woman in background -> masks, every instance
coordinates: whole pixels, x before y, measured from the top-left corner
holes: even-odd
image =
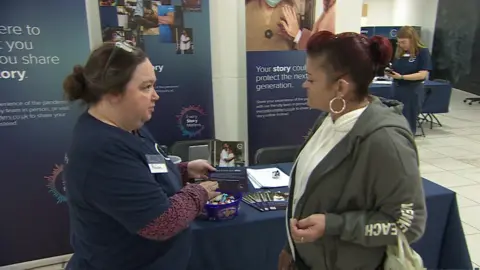
[[[303,85],[307,92],[309,107],[323,112],[312,128],[312,132],[301,149],[290,176],[290,191],[286,222],[288,245],[280,254],[278,269],[321,270],[336,269],[343,270],[366,269],[371,270],[382,269],[387,246],[397,244],[398,234],[403,233],[410,243],[419,239],[424,232],[426,220],[425,199],[418,165],[419,161],[414,138],[401,112],[386,106],[377,98],[369,95],[369,88],[378,66],[386,65],[391,60],[392,46],[387,38],[376,36],[370,39],[357,33],[344,33],[336,35],[322,30],[313,35],[308,42],[306,66],[308,78]]]
[[[191,39],[188,35],[187,31],[185,30],[183,30],[181,36],[180,35],[179,47],[181,54],[184,54],[189,52],[191,48]]]
[[[229,153],[229,145],[225,143],[223,146],[221,153],[220,151],[219,167],[227,167],[228,165],[227,161]]]
[[[300,50],[304,50],[309,39],[311,35],[317,32],[322,31],[328,31],[335,34],[335,22],[336,0],[323,0],[322,8],[323,12],[318,19],[314,24],[311,31],[307,29],[300,29],[297,17],[297,13],[294,7],[290,6],[283,6],[285,16],[280,22],[284,31],[291,37],[296,45],[296,48]],[[321,3],[320,1],[317,2]]]
[[[417,119],[421,110],[424,94],[424,82],[427,78],[432,68],[430,53],[428,49],[421,41],[418,33],[416,29],[410,26],[403,26],[397,33],[397,41],[398,45],[395,54],[395,58],[392,67],[393,70],[386,70],[385,74],[394,79],[393,88],[396,100],[400,101],[404,104],[403,113],[407,119],[413,134],[416,135]]]
[[[279,23],[284,16],[284,6],[293,8],[294,4],[293,0],[246,0],[246,51],[280,51],[291,50],[295,47],[293,41],[281,33],[282,30]]]
[[[226,157],[227,167],[235,167],[235,155],[232,148],[229,147],[228,152],[227,159]]]

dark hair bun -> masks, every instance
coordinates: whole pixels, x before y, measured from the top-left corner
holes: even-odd
[[[378,36],[374,36],[370,38],[370,52],[373,62],[378,66],[387,66],[389,63],[391,59],[393,52],[392,44],[390,42],[386,37]]]
[[[306,48],[307,52],[312,52],[319,51],[321,47],[323,47],[327,42],[335,37],[335,36],[336,35],[329,31],[320,31],[315,33],[308,39],[307,46]]]
[[[63,87],[67,100],[72,101],[81,100],[85,100],[86,94],[86,84],[83,67],[77,64],[73,69],[72,73],[66,77],[63,83]]]

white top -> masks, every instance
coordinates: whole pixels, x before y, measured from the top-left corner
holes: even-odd
[[[324,158],[351,130],[362,113],[365,111],[366,107],[349,112],[343,115],[333,122],[331,117],[327,116],[321,125],[312,136],[299,155],[296,162],[295,184],[293,196],[292,208],[294,212],[298,202],[304,193],[311,173]],[[292,250],[293,251],[292,241],[289,236],[289,243]],[[288,235],[290,235],[289,228],[289,222],[287,219],[287,225]]]
[[[224,160],[227,159],[228,159],[228,155],[229,155],[227,150],[223,149],[220,154],[219,166],[222,167],[227,167],[228,165],[226,161]]]
[[[190,38],[183,34],[182,34],[180,38],[180,50],[185,51],[185,50],[189,50],[191,46],[191,42]]]
[[[235,157],[233,153],[229,153],[227,157],[227,159],[232,159],[231,161],[227,162],[227,167],[235,167],[235,161],[234,157]]]

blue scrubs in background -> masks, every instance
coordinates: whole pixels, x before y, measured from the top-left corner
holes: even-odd
[[[172,34],[171,25],[164,25],[160,24],[159,26],[159,30],[160,42],[163,43],[174,43]],[[167,14],[176,12],[174,6],[170,5],[159,5],[158,8],[158,16],[167,16]]]
[[[409,123],[413,134],[415,135],[417,126],[417,119],[421,109],[424,97],[424,87],[423,80],[418,81],[400,80],[394,80],[392,87],[395,95],[395,99],[402,102],[404,104],[403,113]],[[394,71],[402,75],[414,74],[424,70],[431,71],[432,67],[430,54],[428,48],[420,48],[418,55],[412,57],[409,53],[405,54],[399,58],[394,60],[392,67]]]
[[[136,135],[118,128],[107,125],[85,112],[78,120],[74,130],[71,147],[68,153],[68,162],[65,167],[64,175],[66,182],[68,201],[70,213],[71,243],[74,249],[74,254],[66,269],[74,270],[156,270],[161,269],[184,270],[188,267],[192,234],[189,227],[166,241],[154,241],[141,237],[138,232],[164,213],[170,206],[169,198],[178,192],[182,187],[180,171],[157,146],[151,134],[145,129],[140,129]],[[150,171],[148,158],[152,156],[159,158],[164,157],[168,170],[160,173]]]

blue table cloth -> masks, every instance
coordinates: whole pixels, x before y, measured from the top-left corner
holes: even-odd
[[[435,114],[436,113],[448,113],[452,88],[450,84],[441,82],[433,81],[425,81],[425,92],[427,97],[427,92],[429,93],[429,97],[426,100],[423,105],[422,112]],[[372,83],[369,88],[371,94],[389,99],[394,99],[395,94],[391,85],[385,84]]]
[[[235,220],[222,222],[195,221],[192,225],[194,233],[194,239],[189,270],[245,270],[277,270],[278,255],[286,242],[285,211],[260,212],[245,204],[241,204],[241,213]],[[422,239],[413,245],[416,251],[422,256],[425,266],[430,269],[472,269],[472,266],[458,211],[455,193],[429,181],[423,180],[427,205],[428,217],[426,231]],[[288,174],[293,164],[288,163],[262,167],[277,167]]]

